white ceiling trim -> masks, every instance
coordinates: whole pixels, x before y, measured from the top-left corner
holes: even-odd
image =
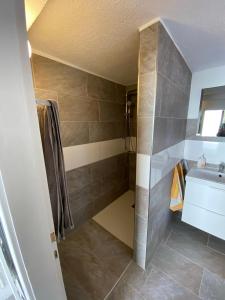
[[[48,54],[38,50],[32,48],[32,54],[36,54],[46,58],[48,58],[55,61],[69,66],[79,70],[96,76],[118,84],[122,85],[121,83],[114,80],[112,81],[112,79],[102,76],[99,74],[93,72],[84,68],[82,68],[73,64],[72,64],[67,61],[63,60],[59,58]]]
[[[139,32],[140,32],[156,23],[161,22],[162,22],[161,18],[160,17],[156,17],[158,18],[155,18],[146,23],[142,25],[138,28]]]

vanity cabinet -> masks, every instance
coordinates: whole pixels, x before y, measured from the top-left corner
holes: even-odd
[[[182,221],[220,238],[225,240],[225,181],[223,176],[217,172],[206,170],[193,169],[189,173],[186,178],[186,187],[184,203],[182,214]]]

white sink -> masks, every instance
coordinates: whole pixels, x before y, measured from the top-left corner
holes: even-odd
[[[207,232],[220,238],[225,239],[225,174],[219,172],[213,169],[195,169],[190,170],[186,177],[186,186],[184,204],[182,214],[182,221],[183,221],[202,230]]]
[[[199,181],[197,180],[205,181],[211,185],[222,189],[225,189],[225,174],[223,173],[218,172],[217,170],[205,168],[204,169],[192,168],[187,175],[186,179],[189,180]]]

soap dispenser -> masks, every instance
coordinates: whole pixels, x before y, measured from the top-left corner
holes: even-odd
[[[199,159],[197,163],[197,167],[200,168],[205,168],[206,166],[206,159],[203,153],[202,155]]]

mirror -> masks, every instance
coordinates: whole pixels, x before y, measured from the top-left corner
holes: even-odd
[[[218,87],[208,88],[202,90],[200,106],[198,125],[198,131],[197,135],[211,137],[225,137],[225,86]]]

